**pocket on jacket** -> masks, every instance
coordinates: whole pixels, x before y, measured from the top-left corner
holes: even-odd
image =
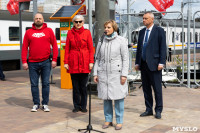
[[[82,40],[83,42],[87,42],[87,40],[83,38]]]
[[[81,41],[82,42],[82,46],[80,47],[87,47],[88,44],[86,39],[83,38]]]
[[[160,57],[159,54],[154,54],[154,58],[159,58]]]
[[[73,69],[74,65],[74,55],[73,54],[69,54],[69,69]]]
[[[117,60],[113,61],[111,61],[111,65],[110,63],[111,67],[111,70],[114,71],[121,71],[122,67],[121,61]]]
[[[89,54],[85,53],[83,53],[83,58],[84,68],[87,70],[89,70]]]

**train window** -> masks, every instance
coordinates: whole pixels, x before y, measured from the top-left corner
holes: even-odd
[[[199,33],[195,32],[195,42],[198,42],[198,34]]]
[[[60,40],[60,28],[56,28],[55,31],[55,35],[57,40]]]
[[[138,31],[134,31],[133,33],[132,31],[132,40],[133,44],[137,44],[138,42]]]
[[[9,27],[9,40],[12,41],[19,41],[19,27]]]
[[[181,42],[185,42],[185,31],[184,34],[184,41],[183,39],[182,32],[180,33],[180,37],[181,41],[180,39]]]
[[[31,27],[26,27],[26,30],[33,28]]]
[[[172,32],[172,42],[176,41],[175,40],[174,32]]]
[[[199,34],[199,42],[200,40],[200,32]]]
[[[185,35],[185,31],[184,33],[184,41],[185,43],[186,36]]]
[[[193,39],[192,37],[192,33],[190,31],[190,39],[191,43]]]
[[[177,40],[175,41],[179,41],[180,36],[179,33],[176,33],[175,39]]]

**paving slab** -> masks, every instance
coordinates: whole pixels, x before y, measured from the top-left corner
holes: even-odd
[[[41,109],[36,112],[29,112],[33,105],[30,86],[28,71],[21,70],[15,71],[8,71],[4,72],[6,76],[6,81],[0,81],[0,132],[3,133],[78,133],[78,129],[84,129],[88,126],[89,114],[80,112],[76,113],[71,112],[73,108],[72,99],[72,89],[60,89],[60,69],[59,67],[53,70],[53,79],[56,84],[51,84],[50,99],[49,106],[52,112],[43,112]],[[163,88],[164,110],[163,108],[162,119],[155,119],[154,116],[144,117],[138,117],[145,109],[142,89],[139,89],[139,85],[135,85],[137,88],[128,95],[125,100],[125,106],[124,121],[122,130],[116,131],[113,126],[103,130],[101,127],[104,122],[103,105],[103,100],[98,99],[96,95],[92,95],[92,104],[91,122],[93,129],[94,129],[108,133],[120,132],[118,133],[176,133],[180,132],[200,133],[200,88],[194,89],[190,89],[183,87],[171,87]],[[114,116],[113,122],[116,124]]]

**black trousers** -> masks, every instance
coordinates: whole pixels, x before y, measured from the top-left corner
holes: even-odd
[[[78,74],[71,74],[71,78],[73,87],[73,100],[74,108],[80,109],[78,108],[85,109],[86,109],[87,105],[87,85],[88,77],[88,73],[80,73]]]
[[[150,71],[146,62],[145,61],[141,61],[141,71],[142,83],[144,95],[146,108],[146,111],[152,111],[153,103],[152,89],[151,86],[152,86],[154,91],[156,104],[155,107],[155,112],[159,112],[161,113],[163,109],[163,105],[162,88],[162,71]]]
[[[0,64],[0,78],[1,80],[5,78],[5,74],[4,76],[3,71],[1,64],[1,61]]]

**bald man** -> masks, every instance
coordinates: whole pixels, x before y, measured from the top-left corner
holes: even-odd
[[[36,112],[40,107],[40,99],[38,83],[39,82],[39,78],[41,75],[42,85],[42,108],[45,112],[49,112],[50,110],[48,107],[50,89],[49,86],[49,80],[51,68],[55,68],[57,64],[58,49],[57,44],[56,38],[51,28],[48,28],[46,23],[44,23],[44,19],[42,14],[38,13],[37,13],[34,18],[34,23],[32,24],[32,28],[26,31],[23,42],[22,53],[22,62],[24,71],[29,69],[29,73],[31,85],[31,90],[34,104],[32,109],[31,110],[32,112]],[[51,63],[50,58],[50,57],[52,50],[53,52],[53,58]],[[27,53],[28,55],[28,60],[27,57]]]
[[[155,25],[154,24],[154,14],[150,12],[148,12],[143,15],[143,23],[146,27],[142,29],[139,33],[137,51],[136,56],[135,69],[141,71],[142,84],[143,88],[144,95],[146,108],[145,112],[140,115],[141,117],[153,115],[153,104],[152,87],[154,92],[156,105],[155,106],[155,118],[160,119],[163,108],[162,87],[162,70],[166,62],[166,38],[165,34],[164,29]]]

